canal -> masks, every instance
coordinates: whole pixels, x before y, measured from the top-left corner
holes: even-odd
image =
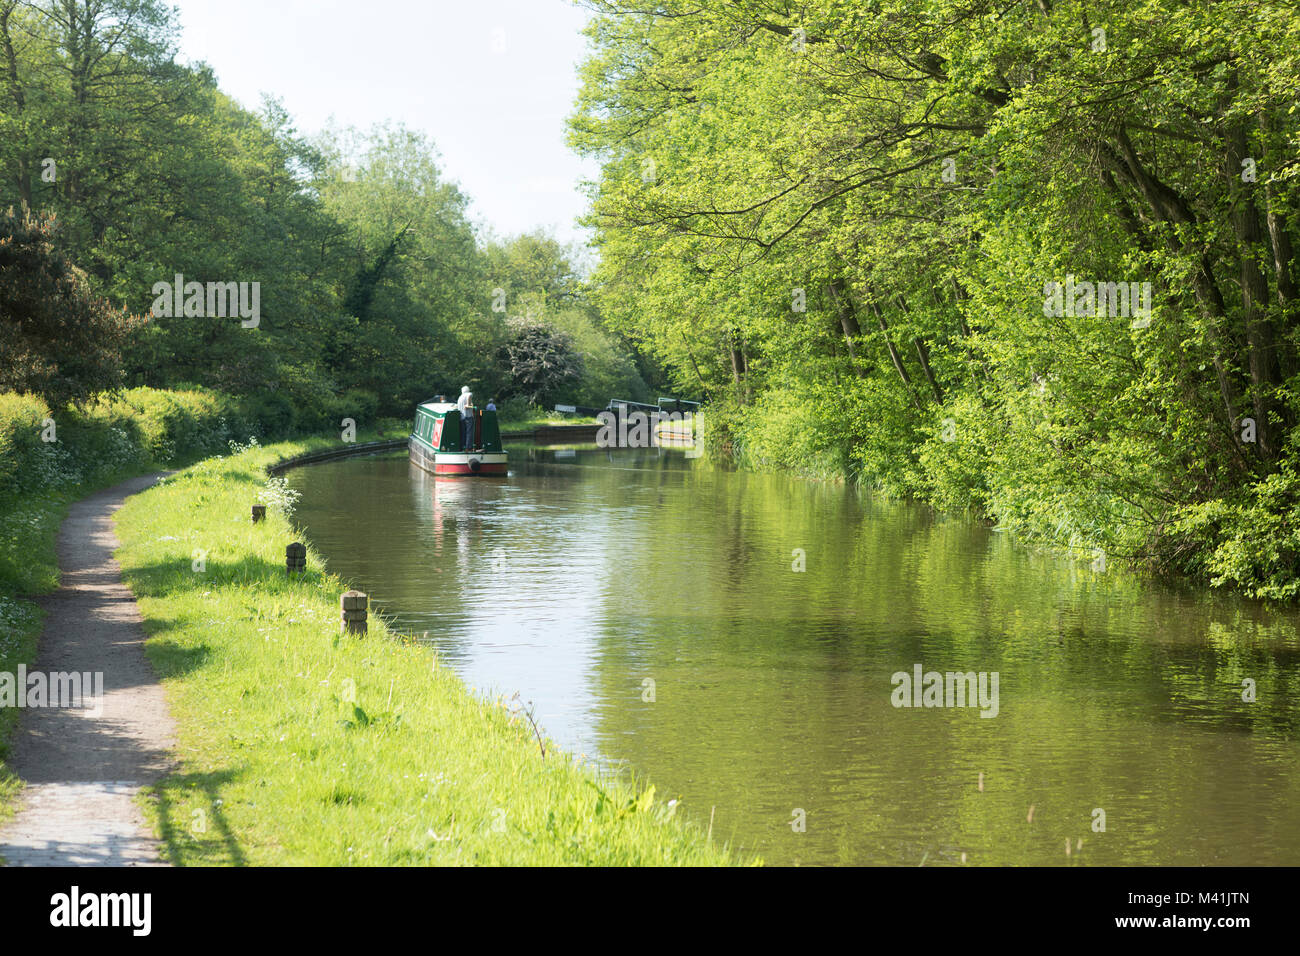
[[[361,587],[397,629],[427,638],[444,660],[484,695],[519,693],[557,744],[614,771],[635,773],[721,840],[773,864],[1015,865],[1292,864],[1300,863],[1299,617],[1247,602],[1164,588],[1030,548],[980,523],[870,498],[844,486],[725,470],[669,450],[569,451],[515,447],[508,480],[434,480],[399,457],[344,460],[296,469],[287,477],[302,494],[295,518],[334,571]],[[920,694],[944,706],[898,706],[919,665],[924,685],[930,672],[980,675],[995,701]]]

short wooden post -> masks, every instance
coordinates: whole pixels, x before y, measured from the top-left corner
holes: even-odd
[[[350,590],[341,595],[341,631],[347,633],[365,635],[368,630],[367,616],[368,597],[365,593],[355,590]]]
[[[252,523],[257,523],[265,519],[266,511],[266,506],[261,504],[256,504],[251,506]]]
[[[306,570],[306,549],[304,544],[293,542],[286,547],[286,565],[287,573],[291,575],[296,573],[300,575]]]

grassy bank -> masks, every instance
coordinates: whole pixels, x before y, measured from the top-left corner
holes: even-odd
[[[535,429],[542,426],[577,424],[591,424],[598,421],[593,417],[565,414],[520,401],[502,403],[498,411],[498,423],[502,432],[517,432]]]
[[[181,467],[227,449],[230,441],[274,434],[277,424],[260,405],[251,406],[216,392],[200,389],[173,391],[137,388],[78,407],[54,412],[38,397],[0,392],[0,672],[14,673],[19,664],[33,664],[43,616],[33,599],[58,588],[59,571],[55,546],[57,532],[72,502],[125,479],[153,471]],[[6,817],[21,783],[9,771],[5,758],[20,713],[15,708],[0,708],[0,821]],[[380,423],[380,429],[393,437],[401,431],[400,422]],[[357,438],[362,441],[379,436],[379,431],[362,429]],[[318,439],[312,445],[330,445],[331,439]]]
[[[528,721],[476,696],[426,648],[391,633],[376,619],[366,639],[339,636],[339,595],[346,585],[322,570],[321,557],[310,550],[306,576],[289,581],[284,570],[284,545],[297,537],[288,518],[278,511],[256,526],[249,521],[249,505],[265,487],[264,466],[311,449],[297,441],[202,462],[129,501],[116,520],[123,547],[118,555],[151,635],[148,647],[180,727],[181,770],[153,790],[147,802],[171,861],[182,864],[710,864],[729,863],[729,855],[680,820],[662,798],[596,776],[549,747],[544,758]],[[206,553],[203,571],[193,570],[195,549]]]

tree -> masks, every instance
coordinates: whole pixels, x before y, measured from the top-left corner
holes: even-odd
[[[53,248],[54,220],[34,216],[25,210],[17,214],[11,209],[0,217],[0,390],[37,393],[55,408],[117,386],[121,379],[122,350],[139,321],[90,291],[86,276]]]
[[[567,249],[551,235],[538,231],[488,243],[486,250],[490,283],[499,296],[507,314],[549,327],[569,343],[569,349],[581,356],[581,381],[570,383],[558,398],[569,404],[601,407],[612,398],[629,398],[644,401],[651,397],[638,362],[640,357],[627,341],[607,327],[598,304],[573,262],[577,250]]]
[[[574,352],[568,336],[535,319],[517,317],[509,320],[511,336],[501,349],[501,359],[510,380],[501,393],[508,398],[520,397],[531,404],[544,406],[570,397],[565,393],[583,377],[582,358]]]
[[[603,164],[590,218],[603,254],[594,281],[610,322],[669,366],[677,382],[697,381],[741,446],[785,453],[782,463],[799,465],[843,451],[847,468],[874,483],[949,505],[970,505],[1010,526],[1163,566],[1194,566],[1205,549],[1173,530],[1188,508],[1229,499],[1281,468],[1300,416],[1300,309],[1296,298],[1298,62],[1294,49],[1300,26],[1286,3],[1221,0],[1192,6],[1164,0],[1141,5],[1053,0],[895,5],[839,0],[780,5],[760,0],[664,0],[649,7],[626,0],[595,0],[590,59],[570,135],[574,145]],[[1096,308],[1098,289],[1135,281],[1150,288],[1150,316],[1115,315]],[[1077,310],[1045,310],[1045,288],[1076,278],[1093,290]]]
[[[318,182],[324,207],[343,228],[343,303],[353,320],[331,339],[331,356],[343,385],[377,394],[385,411],[406,414],[411,404],[435,392],[453,392],[467,382],[478,392],[496,389],[501,376],[492,359],[505,337],[503,317],[491,311],[492,297],[485,260],[467,215],[467,198],[440,170],[435,146],[420,134],[390,123],[366,132],[351,129],[330,131],[319,142],[327,173]]]

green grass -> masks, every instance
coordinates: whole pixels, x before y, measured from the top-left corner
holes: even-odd
[[[35,658],[37,637],[40,632],[43,614],[35,604],[0,594],[0,672],[15,673],[19,664],[31,664]],[[6,762],[9,741],[18,720],[19,712],[17,708],[0,708],[0,823],[12,814],[13,799],[23,784],[9,769]]]
[[[588,417],[573,415],[564,415],[553,413],[543,413],[535,415],[513,418],[499,418],[499,428],[502,433],[530,430],[543,426],[586,424],[597,424],[598,420],[594,417]]]
[[[0,488],[0,672],[15,673],[19,664],[33,665],[44,616],[39,606],[30,599],[56,591],[60,578],[56,550],[57,533],[72,503],[103,488],[148,472],[178,467],[203,457],[193,452],[182,454],[177,462],[162,464],[136,455],[115,459],[79,449],[72,459],[82,458],[77,471],[89,477],[26,489]],[[12,815],[14,798],[23,785],[10,770],[6,760],[21,711],[15,708],[0,708],[0,823]],[[357,442],[399,436],[403,423],[383,420],[377,429],[358,434]],[[302,442],[303,449],[313,450],[339,445],[338,439],[321,438]],[[9,448],[18,469],[33,466]],[[41,412],[27,430],[38,432]],[[5,395],[12,402],[18,397]]]
[[[291,581],[284,570],[284,546],[300,538],[284,515],[269,512],[267,521],[254,526],[247,515],[271,462],[309,450],[315,444],[296,441],[203,462],[130,500],[116,517],[126,580],[138,598],[150,637],[147,647],[179,725],[180,771],[152,789],[144,798],[169,860],[178,864],[338,865],[453,864],[721,865],[736,862],[726,848],[715,846],[653,792],[599,776],[548,746],[545,758],[528,722],[498,703],[476,697],[428,648],[391,633],[374,617],[367,638],[339,636],[339,596],[347,585],[323,570],[321,557],[308,548],[308,573]],[[192,571],[193,550],[206,550],[206,571]]]
[[[597,418],[557,413],[553,409],[531,404],[519,399],[515,399],[500,404],[498,408],[498,424],[502,434],[529,431],[541,426],[552,425],[585,424],[597,424]]]

